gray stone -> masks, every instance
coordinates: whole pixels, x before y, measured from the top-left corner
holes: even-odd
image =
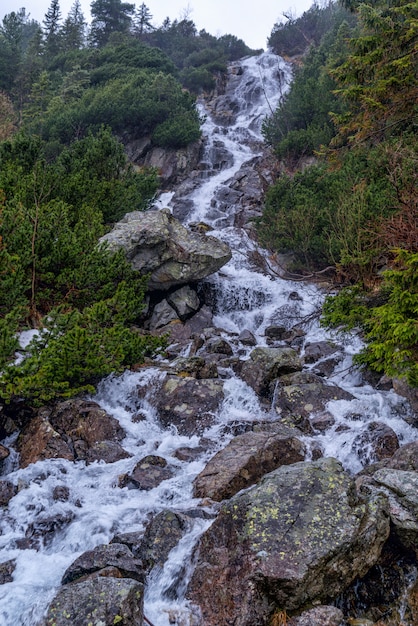
[[[100,545],[95,548],[80,555],[67,569],[64,574],[61,582],[63,585],[91,575],[99,571],[110,567],[115,568],[119,571],[120,577],[134,579],[143,583],[144,577],[142,562],[135,558],[132,553],[126,545],[113,543]]]
[[[297,431],[281,425],[276,425],[275,432],[248,432],[236,437],[224,448],[213,456],[194,482],[194,496],[202,498],[208,497],[216,501],[220,501],[231,497],[241,490],[255,483],[264,475],[280,466],[302,461],[305,456],[305,447],[296,436]]]
[[[60,588],[49,607],[46,617],[40,626],[84,626],[88,625],[97,626],[143,626],[143,585],[135,580],[127,579],[120,579],[109,577],[99,577],[74,584],[66,585]]]
[[[184,435],[200,434],[213,423],[215,412],[223,401],[223,381],[216,379],[197,379],[189,377],[184,378],[172,375],[168,375],[163,382],[161,388],[155,391],[153,402],[158,411],[161,423],[166,427],[173,425],[178,429],[179,434]]]
[[[241,376],[259,395],[265,395],[269,392],[269,384],[283,374],[300,370],[302,366],[298,354],[292,349],[287,347],[279,348],[257,347],[251,352],[250,359],[243,363],[241,372]]]
[[[172,216],[169,210],[160,211],[134,212],[126,215],[124,219],[116,224],[112,231],[105,235],[100,242],[107,242],[110,251],[123,249],[127,259],[135,269],[143,275],[150,274],[148,289],[153,290],[166,290],[192,282],[196,282],[217,271],[231,259],[231,251],[227,245],[214,237],[191,232]]]
[[[181,320],[184,321],[196,313],[199,309],[200,305],[200,301],[196,292],[190,286],[186,285],[167,296],[167,301],[174,309]]]
[[[363,576],[376,561],[389,534],[389,521],[386,498],[378,493],[368,499],[356,497],[353,481],[336,460],[329,458],[313,462],[305,462],[281,467],[267,475],[255,486],[241,492],[222,505],[218,517],[200,539],[196,566],[188,591],[188,597],[200,606],[205,626],[226,626],[231,623],[241,626],[251,626],[268,623],[272,602],[286,611],[296,611],[311,602],[320,602],[341,592],[357,576]]]
[[[157,304],[154,308],[151,318],[149,322],[149,326],[150,330],[154,330],[165,326],[174,320],[178,319],[178,315],[174,309],[165,299],[164,299]]]

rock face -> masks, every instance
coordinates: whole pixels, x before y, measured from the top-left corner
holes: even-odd
[[[204,469],[196,478],[194,482],[194,496],[204,498],[208,497],[216,501],[220,501],[231,497],[241,490],[255,483],[265,474],[272,471],[282,465],[286,465],[304,460],[305,451],[304,446],[297,437],[298,432],[285,426],[277,425],[276,432],[248,432],[236,437],[210,460]]]
[[[131,579],[121,579],[109,577],[99,577],[82,582],[61,587],[50,606],[46,617],[40,626],[85,626],[89,623],[93,626],[143,626],[143,584]]]
[[[365,501],[356,497],[353,482],[335,459],[328,458],[281,467],[264,477],[258,485],[238,494],[222,506],[218,518],[201,538],[196,567],[189,588],[189,597],[201,607],[204,626],[251,626],[268,624],[272,603],[288,611],[297,609],[309,602],[335,596],[358,575],[363,575],[378,559],[381,549],[389,534],[389,524],[386,499],[379,494]]]
[[[171,215],[168,209],[160,211],[134,212],[126,215],[123,220],[117,223],[111,232],[104,236],[100,241],[107,242],[111,250],[123,249],[133,268],[144,274],[151,274],[148,286],[149,290],[168,290],[174,287],[198,281],[219,270],[231,257],[231,251],[227,245],[215,238],[190,231]]]

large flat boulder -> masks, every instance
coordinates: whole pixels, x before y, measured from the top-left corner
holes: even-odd
[[[189,230],[173,217],[168,208],[160,211],[134,212],[128,214],[107,234],[100,240],[107,243],[110,249],[115,251],[122,249],[131,265],[143,275],[150,274],[148,285],[149,290],[165,290],[201,280],[220,269],[231,257],[231,251],[228,245],[211,236]]]
[[[311,602],[323,601],[340,593],[355,577],[364,575],[377,560],[389,533],[389,520],[386,497],[376,493],[367,499],[356,496],[353,480],[335,459],[329,458],[312,462],[303,462],[281,467],[267,475],[257,485],[239,493],[223,505],[216,520],[201,538],[196,558],[197,564],[188,589],[188,597],[201,607],[204,626],[244,626],[266,626],[275,610],[295,611]]]
[[[223,449],[216,453],[197,477],[194,482],[194,497],[209,498],[218,501],[231,497],[242,489],[250,486],[258,481],[263,475],[268,473],[280,466],[302,461],[305,455],[305,446],[297,437],[298,432],[283,425],[276,425],[276,432],[248,432],[237,436]]]

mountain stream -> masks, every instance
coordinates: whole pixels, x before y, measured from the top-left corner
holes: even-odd
[[[56,459],[34,463],[23,469],[18,469],[16,453],[12,453],[3,469],[3,475],[19,487],[18,493],[0,513],[0,562],[16,560],[13,581],[0,585],[0,625],[5,626],[36,626],[54,595],[66,568],[83,552],[110,541],[115,534],[144,530],[151,516],[168,508],[178,511],[196,510],[201,503],[192,496],[192,482],[215,451],[221,449],[233,436],[228,424],[249,422],[258,414],[266,420],[279,418],[273,407],[261,406],[255,392],[230,369],[219,370],[224,382],[225,398],[214,423],[203,434],[213,445],[192,460],[179,460],[173,453],[181,447],[198,448],[200,437],[179,435],[174,427],[163,428],[152,401],[154,387],[162,373],[156,366],[103,379],[93,400],[119,420],[127,435],[122,445],[133,457],[108,464],[98,461],[90,464]],[[212,295],[215,309],[214,324],[226,339],[237,337],[244,328],[252,332],[259,346],[268,345],[265,331],[268,326],[277,325],[288,329],[303,325],[302,356],[305,344],[331,339],[339,347],[334,369],[327,380],[351,393],[355,399],[330,401],[326,409],[333,417],[333,424],[306,439],[307,444],[319,446],[324,456],[336,456],[353,474],[371,459],[367,445],[358,446],[359,436],[370,421],[384,422],[395,432],[401,444],[416,440],[418,431],[405,418],[408,414],[407,402],[392,391],[379,391],[363,381],[361,373],[352,365],[352,358],[362,345],[357,335],[337,336],[319,327],[318,316],[324,296],[320,287],[312,283],[292,282],[261,270],[254,262],[255,257],[268,263],[268,253],[258,248],[249,229],[237,226],[234,186],[243,167],[248,167],[262,154],[261,125],[288,87],[291,77],[291,67],[271,52],[244,59],[232,67],[225,93],[210,103],[201,102],[205,148],[199,170],[176,190],[162,195],[156,206],[166,206],[186,224],[206,223],[214,230],[210,233],[230,244],[234,257],[222,270],[205,281],[205,287]],[[190,556],[200,535],[211,523],[210,506],[199,508],[209,514],[193,516],[189,531],[172,551],[163,569],[153,571],[146,587],[145,615],[154,626],[197,624],[192,611],[183,597],[192,566]],[[118,476],[129,473],[138,461],[150,453],[165,458],[174,475],[149,491],[118,488]],[[71,521],[36,548],[19,549],[19,541],[47,515],[67,516]],[[69,498],[63,502],[52,497],[56,486],[68,488]],[[247,358],[252,348],[239,344],[240,359]],[[3,444],[13,448],[13,437]],[[140,413],[142,420],[132,419]]]

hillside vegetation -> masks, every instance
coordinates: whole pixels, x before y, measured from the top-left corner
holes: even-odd
[[[88,30],[79,0],[75,1],[67,17],[62,17],[58,0],[52,0],[42,24],[31,19],[24,8],[4,16],[0,26],[0,365],[0,397],[8,401],[21,396],[36,405],[87,390],[104,375],[138,363],[164,345],[164,340],[142,334],[136,327],[144,307],[145,280],[138,277],[121,254],[110,254],[97,240],[127,212],[146,209],[158,190],[157,171],[135,169],[128,163],[122,142],[148,137],[154,146],[180,148],[200,138],[200,122],[194,96],[203,89],[211,89],[226,70],[228,61],[252,52],[241,40],[229,35],[218,38],[198,29],[187,17],[155,27],[149,9],[115,0],[94,0],[91,4],[91,26]],[[29,347],[30,356],[18,364],[14,363],[18,331],[34,328],[40,331]]]
[[[337,296],[327,300],[324,310],[323,324],[346,328],[363,327],[367,344],[357,360],[377,371],[406,378],[414,387],[418,385],[418,210],[417,182],[418,161],[416,136],[418,107],[418,8],[416,3],[403,0],[366,2],[343,0],[343,6],[313,7],[299,19],[273,29],[270,42],[277,50],[286,50],[292,31],[300,44],[290,46],[289,54],[300,53],[303,40],[310,42],[295,75],[291,90],[264,126],[264,136],[284,166],[284,172],[268,192],[265,210],[259,225],[259,233],[264,244],[275,250],[293,252],[297,269],[320,270],[332,265],[336,270],[336,280],[345,287]]]

